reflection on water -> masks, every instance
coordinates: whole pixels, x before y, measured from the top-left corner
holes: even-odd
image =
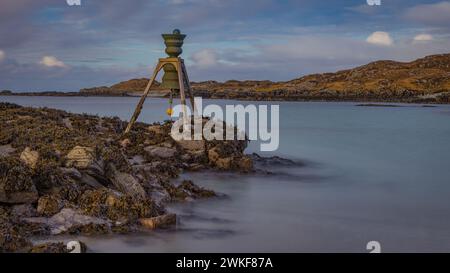
[[[445,105],[432,108],[416,106],[404,107],[356,107],[354,103],[327,103],[277,102],[280,106],[280,147],[278,151],[263,156],[277,155],[302,163],[291,166],[269,164],[260,166],[261,172],[246,175],[213,172],[184,174],[182,178],[188,178],[205,187],[211,188],[223,195],[217,198],[173,205],[169,208],[179,215],[180,223],[176,231],[172,229],[128,235],[117,235],[83,238],[92,251],[159,252],[326,252],[330,251],[347,252],[366,252],[366,243],[373,240],[380,241],[383,251],[450,251],[450,170],[449,166],[450,160],[450,107]],[[129,119],[138,98],[90,98],[0,97],[0,101],[12,101],[23,105],[42,106],[64,109],[72,112],[119,116],[124,119]],[[147,101],[141,117],[146,123],[165,119],[166,100],[152,98]],[[259,143],[253,142],[248,149],[249,153],[258,152]],[[229,101],[216,101],[211,101],[223,105]]]

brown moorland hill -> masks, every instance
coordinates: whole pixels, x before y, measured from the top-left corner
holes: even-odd
[[[285,82],[259,81],[249,80],[243,81],[231,80],[224,82],[211,81],[197,82],[191,82],[195,95],[207,98],[251,99],[258,100],[367,100],[450,103],[450,53],[429,56],[409,62],[399,62],[388,60],[377,61],[351,69],[343,70],[332,73],[312,74]],[[95,93],[123,95],[139,95],[144,89],[148,82],[147,78],[141,78],[122,82],[108,87],[98,87],[79,90],[89,94]],[[162,92],[158,82],[153,91],[166,97],[167,93]]]

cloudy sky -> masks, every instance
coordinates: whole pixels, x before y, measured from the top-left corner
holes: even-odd
[[[381,5],[369,6],[366,0],[170,0],[81,0],[81,6],[69,6],[65,0],[0,0],[0,90],[5,89],[20,91],[76,91],[84,87],[107,85],[132,78],[149,76],[157,58],[165,56],[163,43],[160,34],[170,32],[176,27],[188,35],[185,41],[183,57],[186,61],[191,80],[197,81],[206,80],[252,79],[287,80],[311,73],[329,72],[364,64],[377,59],[411,60],[431,54],[450,52],[450,1],[404,0],[381,0]]]

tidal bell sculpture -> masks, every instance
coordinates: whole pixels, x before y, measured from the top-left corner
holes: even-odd
[[[136,121],[141,111],[146,98],[160,70],[163,69],[164,73],[161,86],[164,89],[170,89],[170,107],[167,111],[167,114],[172,115],[172,104],[173,96],[179,92],[181,100],[183,119],[184,125],[187,125],[187,115],[185,89],[189,95],[190,102],[195,115],[197,114],[197,110],[195,104],[192,90],[184,63],[183,59],[179,57],[182,52],[182,46],[186,35],[181,34],[180,30],[175,29],[172,34],[162,34],[166,47],[165,51],[169,57],[165,58],[160,58],[142,96],[128,125],[125,131],[125,134],[129,132]]]

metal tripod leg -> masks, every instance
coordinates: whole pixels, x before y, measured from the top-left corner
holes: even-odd
[[[133,115],[130,120],[126,129],[124,133],[127,134],[131,129],[133,125],[136,121],[141,111],[146,98],[155,80],[158,73],[161,69],[163,65],[162,64],[161,62],[158,62],[157,66],[156,66],[152,76],[149,81],[143,94],[137,106]]]

